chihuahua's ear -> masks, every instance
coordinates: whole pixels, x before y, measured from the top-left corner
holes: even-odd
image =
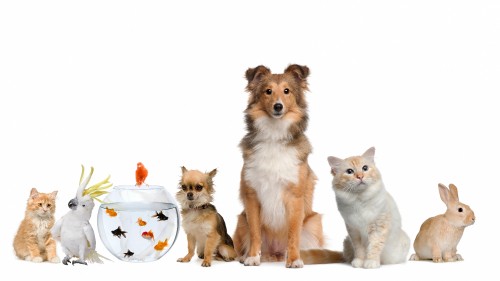
[[[182,173],[182,174],[186,173],[188,170],[183,166],[181,167]]]
[[[208,174],[210,178],[213,178],[217,173],[217,169],[213,169],[210,173],[209,171],[209,174]]]

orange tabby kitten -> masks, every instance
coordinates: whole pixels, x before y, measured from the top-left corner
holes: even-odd
[[[14,249],[18,257],[27,261],[37,262],[48,261],[55,263],[60,261],[57,255],[56,248],[56,242],[52,237],[50,231],[55,221],[54,217],[55,209],[55,201],[57,190],[49,194],[45,193],[39,193],[36,188],[32,188],[27,204],[24,218],[20,225],[14,240]]]

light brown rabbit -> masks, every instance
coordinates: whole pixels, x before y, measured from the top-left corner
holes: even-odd
[[[445,262],[462,261],[463,259],[460,254],[457,254],[457,246],[463,234],[465,227],[472,225],[475,221],[475,217],[474,213],[469,206],[459,202],[458,192],[457,187],[453,184],[449,184],[449,190],[444,184],[438,184],[440,196],[442,200],[446,205],[447,209],[445,213],[428,219],[423,223],[413,245],[416,253],[409,258],[414,261],[423,260],[432,260],[434,262]]]

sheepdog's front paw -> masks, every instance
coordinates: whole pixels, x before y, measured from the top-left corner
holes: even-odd
[[[260,256],[249,256],[251,257],[247,257],[244,261],[244,265],[247,266],[259,266],[260,264]]]

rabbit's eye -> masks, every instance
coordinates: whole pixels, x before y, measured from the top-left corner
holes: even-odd
[[[458,208],[458,212],[463,212],[463,208],[459,207],[461,208]]]

